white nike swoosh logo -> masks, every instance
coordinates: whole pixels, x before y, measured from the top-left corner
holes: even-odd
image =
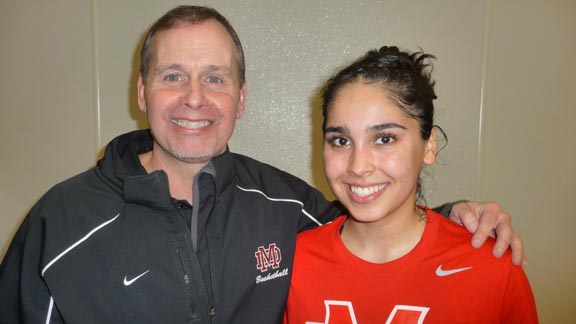
[[[447,276],[464,271],[468,270],[474,268],[472,267],[467,267],[454,269],[450,270],[446,270],[442,269],[442,265],[440,265],[436,270],[436,275],[440,277]]]
[[[131,285],[137,280],[148,273],[151,270],[148,270],[143,273],[139,275],[132,279],[128,280],[126,275],[124,278],[123,284],[126,286],[130,286]]]

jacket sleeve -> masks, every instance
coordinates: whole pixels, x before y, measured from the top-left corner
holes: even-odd
[[[57,312],[53,306],[49,291],[41,275],[43,229],[42,222],[38,220],[34,221],[34,216],[28,215],[25,219],[16,233],[0,266],[0,324],[9,324],[16,323],[20,324],[33,323],[59,323]],[[50,312],[54,315],[48,320]],[[34,208],[30,213],[34,213]]]
[[[449,216],[453,206],[459,203],[466,202],[469,200],[457,200],[459,201],[449,202],[445,203],[439,206],[433,208],[431,209],[440,214],[446,218],[449,218]]]
[[[325,224],[331,221],[337,217],[346,213],[346,209],[337,201],[328,201],[320,191],[310,186],[306,196],[302,201],[304,201],[303,215],[299,225],[299,231],[314,228],[320,224]]]

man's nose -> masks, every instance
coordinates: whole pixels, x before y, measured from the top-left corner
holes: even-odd
[[[204,102],[205,98],[205,90],[202,84],[199,80],[191,80],[185,89],[184,100],[185,105],[191,108],[197,108],[201,106]]]

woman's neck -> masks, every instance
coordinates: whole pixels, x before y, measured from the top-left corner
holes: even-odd
[[[419,242],[423,234],[426,223],[426,216],[425,211],[418,207],[414,207],[406,211],[398,211],[393,214],[387,215],[382,221],[366,223],[356,221],[352,215],[343,226],[341,237],[345,245],[351,253],[366,261],[374,263],[384,263],[392,261],[401,257],[409,253]]]

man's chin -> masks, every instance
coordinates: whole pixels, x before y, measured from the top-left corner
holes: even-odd
[[[179,160],[183,162],[192,163],[205,163],[211,160],[214,156],[215,155],[209,154],[179,154],[174,156]]]
[[[167,152],[174,158],[180,161],[188,163],[207,163],[213,158],[221,154],[225,151],[226,147],[222,149],[215,149],[210,147],[206,147],[200,151],[198,147],[188,146],[190,147],[171,147]]]

